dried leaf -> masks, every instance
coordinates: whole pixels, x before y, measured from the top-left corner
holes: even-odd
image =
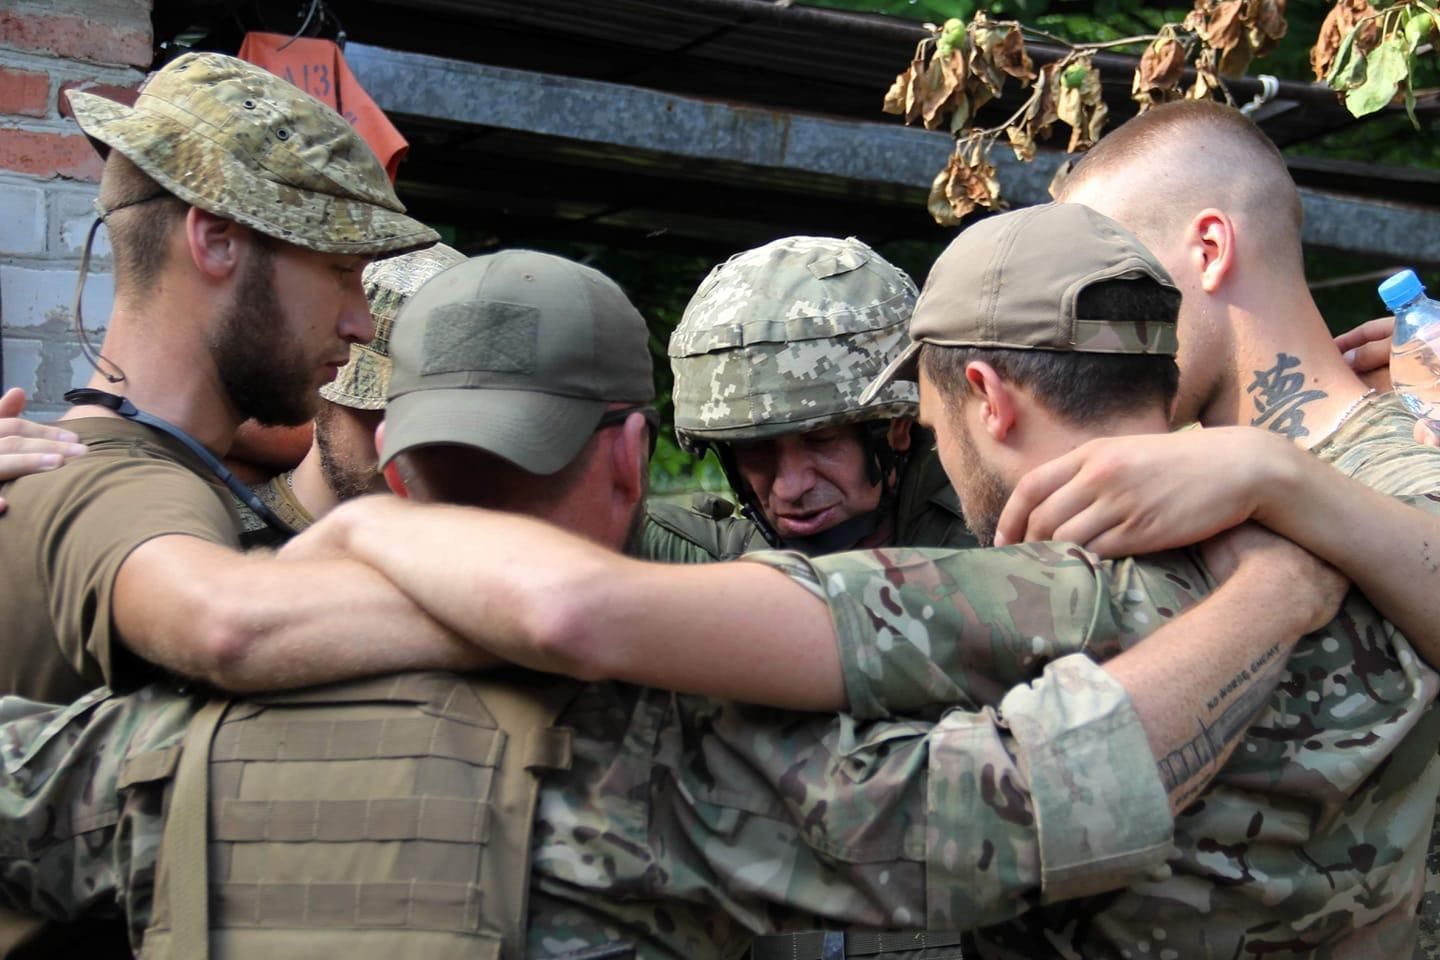
[[[943,120],[942,111],[949,103],[960,82],[953,69],[947,67],[947,61],[952,58],[959,58],[959,54],[952,52],[949,58],[942,59],[938,56],[931,60],[926,70],[920,93],[920,112],[924,125],[928,129],[937,129]]]
[[[1255,49],[1251,42],[1248,30],[1241,32],[1238,39],[1230,46],[1222,49],[1218,67],[1219,74],[1223,76],[1236,77],[1243,75],[1255,56]]]
[[[971,72],[994,98],[1001,95],[1007,74],[1001,65],[1002,52],[1008,30],[993,24],[981,10],[976,15],[970,29],[970,36],[973,43],[970,60]]]
[[[1033,131],[1026,124],[1014,124],[1006,128],[1006,134],[1017,159],[1023,162],[1028,162],[1033,160],[1036,154],[1036,145]]]
[[[1207,44],[1223,53],[1233,48],[1240,43],[1246,32],[1244,13],[1247,0],[1222,0],[1208,9],[1201,35]]]
[[[884,112],[899,115],[903,115],[907,112],[906,107],[907,94],[912,82],[912,76],[915,69],[914,63],[903,72],[897,76],[886,94],[882,108]]]
[[[1197,60],[1195,66],[1195,80],[1190,89],[1186,94],[1187,98],[1193,100],[1211,99],[1217,91],[1224,92],[1216,71],[1216,61],[1215,50],[1206,50]]]
[[[1104,109],[1099,73],[1089,55],[1079,57],[1061,73],[1056,105],[1057,116],[1073,128],[1067,151],[1072,152],[1087,148],[1093,144],[1094,137],[1091,133],[1095,111]],[[1103,128],[1104,118],[1103,114],[1099,124]]]
[[[1025,49],[1023,37],[1019,26],[1014,26],[1006,33],[1000,45],[992,54],[992,58],[1001,71],[1025,84],[1034,80],[1036,75],[1033,63]]]
[[[959,133],[968,124],[972,117],[971,100],[963,91],[958,91],[952,101],[952,108],[949,128],[952,134]]]
[[[1171,36],[1161,36],[1149,45],[1142,56],[1132,83],[1132,98],[1139,103],[1141,112],[1155,104],[1163,102],[1173,96],[1185,69],[1185,51],[1183,46]]]
[[[1069,175],[1074,166],[1074,160],[1067,159],[1059,165],[1048,186],[1048,192],[1052,199],[1058,199],[1060,194]]]
[[[934,177],[927,201],[927,209],[937,224],[947,227],[959,226],[961,218],[955,214],[946,192],[946,186],[950,177],[949,165]]]
[[[1259,0],[1248,30],[1249,39],[1257,57],[1268,55],[1286,34],[1288,27],[1285,17],[1285,0]]]
[[[1337,0],[1325,18],[1310,55],[1311,65],[1317,81],[1327,81],[1341,51],[1343,40],[1351,39],[1353,53],[1364,55],[1374,48],[1379,38],[1377,22],[1374,18],[1377,12],[1368,0]],[[1355,33],[1357,25],[1362,19],[1366,21],[1359,33]]]

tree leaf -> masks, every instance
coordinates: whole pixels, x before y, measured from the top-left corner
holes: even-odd
[[[904,71],[898,75],[886,94],[882,108],[884,112],[903,116],[907,111],[906,106],[907,95],[912,83],[914,68],[913,64]]]
[[[1401,85],[1408,77],[1408,66],[1403,37],[1397,34],[1383,40],[1366,59],[1364,82],[1345,94],[1345,104],[1353,116],[1360,117],[1380,110],[1393,100]]]
[[[1323,78],[1328,85],[1337,90],[1347,90],[1364,80],[1365,54],[1356,50],[1356,40],[1359,33],[1358,29],[1352,29],[1340,43],[1326,74]]]

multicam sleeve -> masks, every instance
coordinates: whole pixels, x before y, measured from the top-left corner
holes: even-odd
[[[648,876],[662,877],[689,896],[713,898],[746,927],[761,933],[823,919],[867,927],[961,929],[1007,920],[1050,900],[1123,887],[1163,868],[1172,828],[1168,805],[1141,729],[1121,689],[1082,657],[1058,661],[1035,687],[1005,704],[1018,717],[1014,735],[992,712],[949,711],[938,724],[892,721],[860,722],[849,716],[809,717],[692,698],[677,700],[680,719],[654,756],[676,780],[675,789],[662,791],[648,821],[648,847],[658,859]]]
[[[934,927],[999,922],[1031,905],[1086,896],[1162,875],[1172,850],[1173,818],[1144,730],[1123,688],[1086,656],[1072,655],[1049,663],[1039,681],[1014,688],[1001,702],[1002,723],[991,707],[980,711],[952,710],[943,715],[931,737],[927,839],[929,918]]]
[[[101,689],[64,708],[43,706],[11,696],[0,700],[0,759],[4,759],[0,782],[0,903],[18,910],[60,920],[75,920],[92,908],[115,903],[118,880],[108,846],[95,847],[91,840],[112,834],[120,813],[114,787],[119,754],[93,750],[99,745],[86,735],[92,720],[109,700],[109,691]]]
[[[1029,681],[1054,659],[1082,651],[1101,661],[1132,645],[1200,599],[1212,581],[1190,553],[1176,551],[1136,560],[1104,561],[1072,544],[1043,543],[984,550],[895,549],[853,552],[812,559],[795,554],[757,553],[746,557],[775,566],[827,603],[835,626],[849,708],[859,718],[878,718],[896,714],[933,716],[949,706],[998,707],[1011,688]]]
[[[125,786],[160,777],[162,761],[179,751],[170,749],[183,733],[194,711],[190,699],[146,689],[130,697],[117,697],[103,687],[65,708],[38,705],[12,697],[0,701],[0,904],[60,921],[114,915],[127,903],[150,903],[149,890],[135,890],[136,879],[153,880],[154,854],[162,821],[157,808],[150,817],[137,817]],[[126,818],[131,821],[124,831],[117,829]]]

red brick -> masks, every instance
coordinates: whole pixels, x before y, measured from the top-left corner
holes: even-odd
[[[148,23],[142,28],[112,24],[77,16],[5,10],[0,10],[0,44],[20,49],[47,52],[61,57],[94,62],[124,64],[147,68],[153,59],[152,38]]]
[[[72,117],[73,113],[65,93],[72,89],[76,89],[108,98],[132,106],[138,97],[139,85],[127,86],[100,83],[93,81],[67,81],[61,84],[57,97],[57,109],[62,117]]]
[[[82,135],[39,132],[15,129],[0,129],[0,168],[43,178],[62,177],[96,182],[100,179],[102,161],[86,137]]]
[[[9,114],[43,118],[47,112],[49,93],[49,77],[46,73],[17,69],[0,68],[0,114]]]

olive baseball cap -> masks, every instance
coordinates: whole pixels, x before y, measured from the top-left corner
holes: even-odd
[[[655,396],[647,324],[619,287],[598,271],[555,255],[529,251],[507,251],[470,259],[435,276],[415,293],[399,313],[390,342],[393,367],[380,462],[382,466],[407,449],[430,444],[463,444],[492,452],[531,473],[547,476],[561,470],[582,451],[611,403],[649,403]]]
[[[921,344],[1098,353],[1174,355],[1178,346],[1173,316],[1139,322],[1077,316],[1079,293],[1094,284],[1112,280],[1145,279],[1178,292],[1172,277],[1136,236],[1114,221],[1081,204],[1049,203],[987,218],[960,233],[937,259],[921,292],[909,326],[910,345],[865,391],[870,396],[897,380],[914,380]]]
[[[322,386],[319,392],[323,399],[352,409],[379,410],[385,406],[391,372],[389,344],[395,318],[402,306],[426,281],[444,270],[465,261],[464,255],[443,243],[428,248],[374,262],[366,267],[363,274],[363,284],[375,326],[375,336],[369,344],[351,344],[349,362],[341,368],[334,380]]]
[[[76,120],[103,156],[116,149],[166,190],[184,202],[286,242],[321,252],[367,255],[395,253],[434,244],[439,234],[407,215],[374,152],[347,121],[329,107],[279,77],[236,58],[213,53],[191,53],[179,57],[149,78],[132,108],[98,95],[73,90],[66,92]]]

